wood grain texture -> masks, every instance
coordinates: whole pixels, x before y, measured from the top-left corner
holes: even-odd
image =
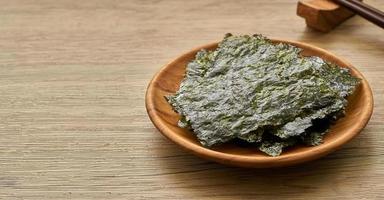
[[[6,1],[0,0],[0,17],[0,199],[169,199],[349,199],[384,199],[384,69],[383,65],[384,53],[383,30],[358,17],[354,17],[339,26],[330,33],[324,34],[307,29],[304,20],[296,16],[296,1],[285,0],[237,1],[202,0],[188,1],[170,1],[150,0],[144,1],[102,0],[88,1],[60,0],[56,1],[20,0]],[[360,135],[340,150],[321,159],[307,164],[281,169],[252,170],[228,167],[210,162],[189,154],[166,139],[155,129],[146,114],[144,102],[145,91],[150,79],[162,66],[180,54],[196,46],[219,40],[226,32],[239,33],[261,33],[267,36],[302,41],[327,49],[348,60],[364,74],[372,86],[375,102],[374,113],[368,125]],[[384,6],[383,0],[367,0],[366,2],[382,10]]]
[[[299,0],[297,7],[297,15],[302,17],[305,19],[307,26],[319,31],[328,32],[346,20],[354,15],[354,13],[344,7],[332,2],[332,0]]]

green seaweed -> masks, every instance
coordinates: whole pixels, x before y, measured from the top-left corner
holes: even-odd
[[[347,104],[346,97],[352,92],[360,80],[350,75],[347,69],[327,62],[318,57],[304,57],[300,55],[301,49],[291,45],[279,43],[275,44],[261,35],[246,36],[233,36],[229,34],[219,44],[217,49],[212,51],[202,50],[197,53],[195,58],[187,65],[185,77],[176,93],[167,97],[168,101],[176,111],[182,116],[178,126],[185,128],[191,128],[201,143],[207,147],[227,142],[237,138],[247,142],[259,144],[260,150],[272,156],[278,156],[285,147],[294,145],[298,140],[294,138],[307,136],[301,140],[311,144],[319,144],[323,133],[315,134],[307,133],[314,120],[321,119],[336,113],[342,113]],[[269,135],[274,135],[280,141],[264,141],[263,136],[267,130]]]

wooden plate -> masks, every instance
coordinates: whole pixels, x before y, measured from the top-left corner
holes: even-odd
[[[368,83],[361,73],[348,62],[323,49],[305,43],[283,40],[272,40],[276,42],[288,43],[303,49],[302,55],[307,56],[317,56],[334,63],[340,66],[349,68],[353,75],[362,79],[361,83],[357,88],[353,95],[348,98],[349,103],[346,109],[346,116],[338,120],[331,128],[329,133],[325,135],[323,144],[314,147],[298,146],[290,148],[285,151],[278,157],[270,157],[261,152],[257,148],[251,147],[240,147],[233,144],[226,144],[210,149],[201,146],[196,137],[190,131],[178,127],[177,122],[179,118],[178,114],[174,112],[163,96],[177,92],[180,83],[184,76],[185,70],[187,63],[194,59],[196,53],[201,49],[207,49],[211,50],[217,48],[217,43],[208,44],[194,49],[182,55],[162,68],[153,78],[149,84],[146,95],[146,106],[148,114],[152,122],[162,134],[175,143],[194,154],[204,158],[224,164],[245,167],[262,168],[292,165],[316,159],[336,150],[356,136],[365,126],[369,120],[373,109],[373,101],[372,92]]]

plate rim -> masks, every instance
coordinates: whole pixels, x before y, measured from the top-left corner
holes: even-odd
[[[158,80],[168,67],[173,65],[184,59],[184,57],[188,56],[202,49],[213,48],[217,46],[218,42],[209,43],[195,48],[187,52],[182,54],[162,67],[153,77],[147,86],[147,90],[145,96],[145,105],[149,118],[161,134],[178,145],[198,156],[214,161],[225,164],[243,167],[261,168],[270,167],[278,167],[298,164],[316,159],[326,155],[336,150],[359,134],[367,124],[372,115],[374,103],[373,94],[368,82],[361,72],[350,63],[344,59],[326,50],[310,44],[302,42],[282,39],[277,39],[271,38],[271,42],[286,43],[305,49],[303,47],[327,56],[333,57],[342,62],[346,67],[351,69],[361,80],[360,87],[369,94],[365,105],[369,109],[364,109],[362,114],[363,116],[361,122],[354,125],[352,133],[343,135],[335,140],[330,141],[314,148],[307,149],[309,150],[285,154],[275,157],[266,156],[264,157],[254,157],[250,156],[229,154],[206,148],[198,144],[191,143],[178,134],[172,134],[172,130],[166,129],[161,118],[157,113],[154,101],[154,89],[155,91],[154,83]]]

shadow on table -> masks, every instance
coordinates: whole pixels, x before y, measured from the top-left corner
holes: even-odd
[[[372,163],[373,157],[371,153],[370,137],[363,137],[360,135],[342,149],[327,156],[321,159],[304,164],[283,168],[261,169],[248,169],[244,168],[230,167],[208,161],[189,154],[170,142],[162,145],[170,145],[166,148],[159,148],[158,154],[160,167],[170,184],[166,187],[176,188],[179,190],[183,190],[183,194],[194,195],[198,197],[209,197],[213,195],[217,197],[234,197],[253,198],[257,195],[274,199],[274,197],[281,195],[296,198],[312,195],[328,193],[332,193],[339,196],[340,190],[344,193],[350,185],[344,185],[352,178],[355,182],[348,182],[356,188],[359,183],[359,179],[364,179],[364,173],[372,168]]]

